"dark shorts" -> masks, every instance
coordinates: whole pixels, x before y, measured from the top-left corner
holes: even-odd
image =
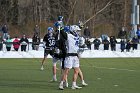
[[[138,39],[140,39],[140,36],[138,36]]]
[[[62,54],[60,54],[54,53],[54,56],[53,57],[57,59],[61,59],[62,58]]]
[[[54,54],[54,50],[45,49],[44,52],[44,57],[48,56],[49,53],[52,57]]]

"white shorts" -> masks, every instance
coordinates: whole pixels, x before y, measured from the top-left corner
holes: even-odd
[[[79,58],[76,56],[70,56],[66,57],[64,62],[65,68],[69,68],[69,69],[77,67],[79,67]]]

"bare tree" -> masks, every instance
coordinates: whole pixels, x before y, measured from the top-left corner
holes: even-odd
[[[47,26],[51,26],[56,21],[58,16],[60,15],[64,16],[64,23],[68,24],[77,24],[79,20],[80,20],[86,23],[85,25],[90,27],[89,28],[91,29],[94,36],[99,36],[102,34],[115,35],[118,33],[118,29],[122,27],[123,26],[129,27],[130,25],[130,20],[131,4],[131,0],[0,0],[0,15],[1,15],[0,19],[0,23],[7,23],[11,26],[15,26],[15,25],[19,26],[19,28],[20,32],[24,33],[25,32],[30,32],[33,28],[35,24],[39,24],[41,26],[41,30],[44,31]],[[140,1],[137,2],[140,3]]]

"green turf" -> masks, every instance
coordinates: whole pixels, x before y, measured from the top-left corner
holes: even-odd
[[[40,63],[41,59],[0,59],[0,93],[139,93],[140,91],[139,87],[140,85],[140,61],[139,63],[140,58],[129,58],[131,59],[125,58],[120,58],[112,59],[114,58],[110,59],[82,59],[80,60],[81,68],[84,74],[85,80],[89,85],[79,90],[73,90],[69,87],[64,90],[58,90],[58,88],[59,82],[50,82],[50,81],[52,77],[52,66],[51,59],[49,59],[47,64],[45,64],[45,69],[44,71],[40,71]],[[69,75],[69,83],[71,86],[72,74],[73,70]],[[58,69],[58,76],[57,74],[58,80],[60,77],[60,72]],[[77,84],[81,85],[79,78]]]

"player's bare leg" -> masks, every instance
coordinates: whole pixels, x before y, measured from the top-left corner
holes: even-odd
[[[46,57],[44,57],[41,63],[41,70],[44,70],[44,64]]]
[[[68,87],[68,83],[67,76],[66,74],[65,79],[64,86],[67,87]],[[62,75],[61,80],[62,80],[65,69],[61,69],[61,77]]]
[[[57,68],[55,63],[52,68],[53,72],[53,77],[52,81],[57,81],[56,74],[56,72]]]
[[[65,87],[68,87],[68,81],[67,76],[66,74],[65,83]]]
[[[74,72],[72,85],[72,89],[78,89],[83,88],[76,85],[76,81],[78,76],[79,71],[79,67],[75,67],[77,68],[74,68]]]
[[[59,89],[63,90],[64,89],[63,87],[64,85],[64,81],[65,83],[67,81],[67,77],[70,69],[69,68],[65,68],[65,69],[62,74],[61,83],[60,81]]]
[[[83,74],[80,68],[79,67],[79,71],[78,75],[80,78],[82,82],[83,87],[84,86],[86,86],[89,85],[85,83],[84,79]]]

